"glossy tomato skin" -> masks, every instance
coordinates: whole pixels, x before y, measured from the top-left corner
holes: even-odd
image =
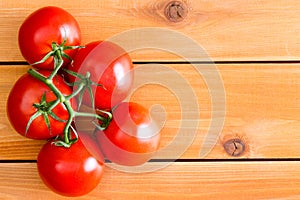
[[[30,65],[36,62],[41,60],[46,54],[52,50],[52,42],[59,44],[63,43],[64,39],[67,38],[65,46],[75,46],[80,45],[81,39],[81,34],[79,26],[76,20],[71,14],[64,10],[60,8],[52,6],[47,6],[49,7],[44,7],[37,10],[28,16],[22,24],[19,29],[19,33],[18,38],[19,48],[23,56]],[[45,62],[40,64],[34,65],[35,68],[46,69],[52,70],[54,66],[53,57],[49,57]],[[64,52],[72,58],[76,54],[77,50],[67,50]],[[70,60],[64,59],[64,65],[65,67]]]
[[[111,161],[120,165],[133,166],[140,165],[148,161],[154,154],[157,150],[159,146],[160,136],[156,123],[152,121],[149,115],[148,110],[139,104],[131,102],[123,102],[114,109],[113,115],[113,119],[106,130],[103,132],[99,130],[96,135],[99,144],[105,157]]]
[[[95,101],[95,107],[99,109],[110,109],[122,101],[126,98],[132,86],[133,82],[133,65],[130,56],[118,45],[108,41],[95,41],[84,46],[86,47],[79,50],[74,59],[74,62],[67,68],[70,70],[80,74],[85,75],[88,71],[91,75],[90,79],[94,82],[103,85],[101,86],[92,86],[93,93]],[[83,96],[83,103],[89,106],[93,105],[91,102],[90,95],[86,91]],[[74,76],[69,75],[70,82],[76,81]]]
[[[7,102],[7,110],[8,118],[13,128],[20,134],[29,138],[34,139],[48,139],[56,136],[63,133],[63,130],[66,123],[58,121],[50,116],[49,117],[51,132],[48,128],[42,115],[37,117],[31,124],[26,135],[25,135],[27,123],[32,115],[37,112],[37,108],[32,105],[36,103],[40,103],[43,95],[46,94],[46,101],[49,102],[53,101],[57,99],[54,93],[45,84],[28,74],[24,74],[24,75],[20,77],[14,85],[9,94]],[[66,84],[61,76],[57,75],[53,79],[54,85],[61,91],[63,95],[70,95],[72,92],[71,88]],[[54,114],[58,117],[63,120],[68,120],[69,115],[64,105],[60,103],[52,110]],[[40,70],[40,73],[46,76],[50,76],[50,71]],[[71,101],[73,109],[77,110],[76,109],[76,102],[72,99]]]
[[[84,146],[80,139],[74,144],[72,144],[70,148],[60,147],[55,146],[50,139],[41,149],[38,155],[37,162],[37,168],[40,176],[44,183],[53,191],[61,195],[66,196],[79,196],[84,195],[92,191],[99,183],[102,177],[104,168],[104,164],[103,160],[98,160],[89,153]]]

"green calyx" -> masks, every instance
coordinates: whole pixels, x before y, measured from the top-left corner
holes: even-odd
[[[63,60],[62,58],[65,58],[69,60],[73,60],[63,51],[68,50],[72,50],[82,48],[84,48],[84,46],[65,46],[67,39],[65,38],[63,42],[60,44],[55,43],[57,42],[52,42],[51,46],[52,48],[52,50],[45,55],[41,60],[36,62],[30,65],[35,65],[43,63],[48,59],[51,57],[54,57],[54,69],[58,67]]]
[[[66,122],[66,120],[63,120],[61,119],[52,112],[52,110],[59,102],[60,101],[55,101],[47,102],[46,99],[46,94],[45,92],[42,96],[40,103],[34,103],[33,105],[37,110],[30,118],[28,123],[27,124],[25,134],[26,135],[28,131],[30,126],[35,119],[40,116],[43,116],[45,122],[51,135],[51,129],[49,117],[50,116],[54,119],[60,122]]]

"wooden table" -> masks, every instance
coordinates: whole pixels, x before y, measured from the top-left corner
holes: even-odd
[[[132,29],[152,27],[161,28],[179,33],[193,40],[208,53],[208,57],[194,57],[192,63],[171,53],[154,49],[144,49],[130,53],[134,61],[136,67],[153,63],[159,63],[171,71],[179,74],[194,91],[199,110],[190,109],[196,103],[186,98],[183,103],[175,97],[182,95],[186,89],[184,84],[177,84],[167,87],[155,84],[144,85],[136,90],[131,97],[133,101],[139,102],[149,107],[154,104],[161,104],[166,112],[166,120],[162,133],[161,148],[166,147],[174,141],[182,122],[182,112],[188,113],[184,122],[186,130],[197,122],[194,141],[179,158],[172,157],[172,153],[159,156],[147,164],[151,169],[169,163],[165,168],[146,173],[128,173],[106,167],[104,176],[99,186],[92,192],[81,199],[233,199],[300,199],[300,133],[300,2],[289,0],[254,0],[250,1],[240,0],[193,0],[171,3],[167,0],[146,0],[142,1],[132,0],[107,1],[89,0],[68,1],[48,0],[14,1],[0,0],[0,195],[2,199],[63,199],[44,186],[38,175],[36,167],[36,157],[40,148],[44,141],[29,140],[18,135],[9,124],[6,114],[6,102],[8,94],[15,81],[29,68],[18,50],[17,37],[18,28],[27,15],[38,8],[49,5],[59,6],[67,10],[77,18],[82,30],[83,44],[97,40],[103,40]],[[207,143],[210,123],[217,118],[221,118],[226,110],[222,132],[213,133],[218,136],[216,142]],[[162,43],[176,49],[184,48],[186,53],[194,50],[188,46],[180,46],[182,40],[172,37],[162,37]],[[161,65],[157,71],[144,71],[145,74],[155,77],[160,74],[162,79],[170,80],[168,73],[161,73]],[[202,157],[199,153],[208,144],[214,148]],[[225,95],[226,101],[222,102],[212,97],[212,93]],[[211,90],[221,79],[224,89],[217,87],[220,91]],[[220,80],[216,80],[210,74],[218,71]],[[206,76],[196,71],[194,65],[197,65]],[[226,107],[212,107],[215,102]],[[187,141],[181,140],[178,145],[186,145]],[[171,93],[175,86],[177,94]],[[187,107],[182,108],[181,103]]]

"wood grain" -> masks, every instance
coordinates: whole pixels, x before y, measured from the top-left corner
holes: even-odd
[[[25,65],[16,65],[18,61],[24,61],[18,49],[18,29],[24,19],[32,12],[41,7],[51,5],[62,7],[75,16],[82,28],[82,44],[97,40],[115,40],[129,52],[134,61],[142,61],[146,66],[135,64],[135,69],[138,74],[134,90],[128,99],[141,103],[151,110],[154,118],[163,123],[161,146],[162,151],[141,169],[153,172],[137,173],[141,168],[122,168],[125,172],[115,170],[115,165],[108,163],[101,184],[91,193],[77,199],[252,199],[300,199],[300,150],[299,146],[300,114],[300,64],[299,60],[300,50],[300,1],[286,0],[269,1],[265,0],[246,1],[242,0],[177,0],[185,5],[186,16],[179,22],[169,21],[165,14],[165,8],[172,0],[102,0],[80,0],[74,1],[44,0],[18,1],[0,0],[0,199],[69,199],[51,192],[42,182],[38,174],[35,161],[39,150],[45,141],[29,140],[17,134],[10,125],[6,115],[6,102],[8,94],[14,83],[29,67]],[[207,64],[175,64],[186,59],[194,61],[221,61],[219,65]],[[80,121],[83,129],[90,130],[89,121]],[[153,60],[168,64],[160,65],[150,64]],[[226,110],[224,126],[222,126],[222,117]],[[243,153],[236,157],[238,151],[244,147]],[[200,155],[201,150],[207,151],[204,157]],[[216,131],[218,127],[222,127],[221,132]],[[255,61],[265,61],[256,65]],[[179,130],[184,130],[179,138]],[[141,29],[136,32],[128,32],[136,29]],[[181,157],[176,163],[172,160]],[[144,30],[153,30],[149,34]],[[215,142],[212,136],[218,136]],[[221,100],[224,93],[226,100]],[[184,153],[178,157],[177,152]],[[219,120],[215,125],[213,120]],[[140,47],[135,51],[131,50]]]
[[[174,163],[165,168],[155,172],[138,174],[121,172],[107,167],[104,174],[103,178],[97,188],[89,194],[77,199],[168,199],[173,196],[177,199],[246,199],[299,199],[300,195],[299,162],[227,162],[223,163],[219,162],[206,162],[204,163],[185,162],[181,163]],[[67,199],[57,195],[44,186],[38,175],[35,163],[0,163],[0,196],[5,199],[41,199],[46,196],[49,199]],[[161,163],[152,163],[152,168]]]
[[[18,49],[17,38],[18,29],[23,20],[33,11],[43,6],[54,5],[64,8],[76,17],[82,29],[83,44],[96,40],[104,40],[121,33],[132,29],[150,27],[165,28],[176,31],[185,35],[185,39],[170,37],[164,37],[164,43],[171,48],[183,48],[185,52],[192,52],[196,49],[184,43],[187,38],[193,39],[201,47],[206,50],[210,58],[215,61],[264,60],[299,60],[300,50],[299,46],[300,36],[300,17],[299,12],[300,2],[291,0],[277,0],[276,3],[266,0],[245,1],[241,0],[215,0],[211,1],[201,0],[179,0],[186,5],[188,12],[186,17],[179,23],[170,22],[165,16],[164,8],[171,0],[147,0],[143,1],[133,0],[122,0],[118,1],[108,0],[103,1],[93,0],[66,1],[50,0],[41,1],[35,0],[23,2],[3,0],[0,4],[0,61],[23,61]],[[158,60],[182,60],[182,58],[172,54],[160,51],[156,49],[148,50],[144,47],[143,49],[132,53],[133,59],[141,61]],[[133,41],[124,39],[125,45],[131,45]],[[143,35],[135,34],[134,38],[144,39]],[[194,59],[201,60],[208,59],[200,55]],[[156,37],[162,37],[159,33]]]
[[[298,158],[300,154],[299,144],[300,138],[298,131],[300,127],[300,106],[299,102],[300,88],[299,82],[300,78],[300,64],[238,65],[231,65],[217,65],[217,69],[222,79],[226,97],[225,107],[226,111],[225,122],[222,132],[218,135],[218,140],[205,144],[215,148],[203,158],[234,158],[224,150],[225,142],[232,139],[240,139],[245,145],[245,152],[239,157],[246,158]],[[220,117],[218,113],[222,113],[222,110],[217,110],[213,118],[212,109],[213,102],[211,96],[212,92],[221,93],[222,88],[217,85],[210,85],[206,83],[217,83],[212,66],[206,65],[200,65],[202,74],[198,73],[192,65],[184,64],[176,64],[158,65],[150,64],[145,66],[135,65],[136,72],[136,84],[130,97],[132,101],[139,102],[150,109],[152,105],[159,105],[164,109],[152,110],[156,117],[164,122],[162,132],[161,149],[167,149],[158,154],[155,158],[178,158],[179,153],[183,153],[182,158],[200,158],[200,150],[205,147],[204,140],[213,133],[208,131],[213,119]],[[28,66],[10,66],[0,66],[0,83],[1,87],[0,110],[0,159],[24,159],[34,160],[43,141],[28,140],[15,133],[10,125],[6,116],[6,100],[11,87],[16,79],[28,70]],[[82,121],[77,124],[83,124],[82,129],[91,130],[89,121]],[[198,104],[200,110],[194,110],[194,104]],[[174,73],[179,76],[172,79]],[[190,88],[193,93],[186,93]],[[213,86],[217,91],[211,91]],[[179,138],[179,133],[183,133]]]

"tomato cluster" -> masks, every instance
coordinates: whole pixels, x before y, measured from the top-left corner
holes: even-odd
[[[49,6],[37,10],[27,17],[19,29],[19,47],[23,56],[31,66],[27,73],[17,80],[10,92],[7,103],[7,114],[13,128],[20,134],[28,138],[47,141],[39,152],[37,160],[37,168],[41,178],[46,185],[56,193],[67,196],[78,196],[86,194],[94,189],[100,181],[104,170],[104,158],[118,164],[130,166],[143,164],[149,160],[158,148],[160,137],[156,124],[150,117],[148,110],[138,103],[124,101],[131,89],[133,81],[133,65],[131,59],[125,50],[116,44],[106,41],[93,41],[81,47],[81,31],[78,23],[72,15],[63,9],[57,7]],[[92,134],[76,129],[76,120],[80,117],[94,118],[95,129]],[[84,112],[80,109],[83,104],[94,112]]]

